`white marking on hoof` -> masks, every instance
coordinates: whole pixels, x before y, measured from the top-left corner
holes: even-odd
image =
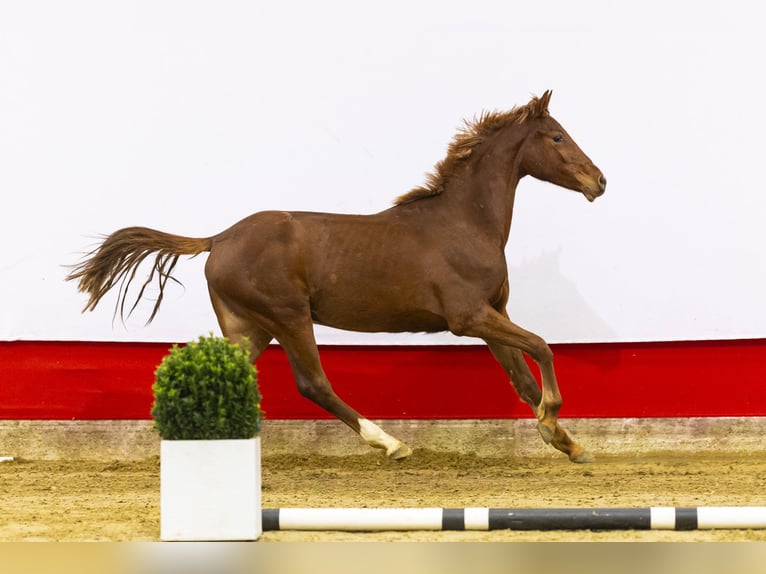
[[[406,458],[412,452],[405,444],[384,432],[382,429],[367,419],[361,418],[358,421],[360,429],[360,435],[371,447],[384,449],[387,455],[396,459]]]
[[[412,454],[412,449],[405,444],[400,442],[399,446],[396,450],[392,452],[388,452],[387,455],[393,460],[397,461],[406,458]]]

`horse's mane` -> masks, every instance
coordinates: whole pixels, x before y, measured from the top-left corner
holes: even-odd
[[[486,138],[505,126],[514,123],[524,123],[528,118],[542,117],[548,114],[548,104],[552,93],[549,89],[540,97],[534,97],[525,105],[515,107],[508,111],[502,112],[483,112],[477,117],[470,121],[466,120],[449,145],[446,157],[437,163],[433,171],[427,174],[426,183],[400,196],[395,200],[394,205],[400,205],[441,194],[447,181],[457,170],[463,161],[470,156],[475,148],[483,142]]]

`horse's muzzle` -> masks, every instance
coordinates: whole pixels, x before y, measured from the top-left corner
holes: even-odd
[[[598,178],[596,186],[589,186],[585,188],[582,192],[588,200],[589,202],[593,202],[597,198],[604,194],[606,187],[607,180],[601,173]]]

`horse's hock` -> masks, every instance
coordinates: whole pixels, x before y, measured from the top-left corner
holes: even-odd
[[[598,463],[598,455],[627,455],[661,451],[684,452],[749,452],[766,450],[766,417],[712,418],[568,419],[564,421],[574,437],[592,450]],[[84,460],[139,460],[159,455],[159,438],[151,420],[89,421],[16,421],[0,421],[0,455],[32,460],[75,459]],[[559,457],[558,453],[548,448],[539,440],[534,419],[484,419],[480,420],[390,420],[378,421],[382,428],[400,438],[415,449],[416,458],[420,449],[514,459]],[[332,456],[368,455],[369,446],[337,420],[266,420],[262,430],[264,454],[316,454]]]

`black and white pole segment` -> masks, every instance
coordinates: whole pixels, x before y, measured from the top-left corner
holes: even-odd
[[[437,508],[287,508],[262,510],[263,531],[284,530],[371,531],[464,530],[643,530],[655,529],[678,530],[717,529],[766,529],[766,507],[649,507],[645,508],[571,508],[549,509]]]

